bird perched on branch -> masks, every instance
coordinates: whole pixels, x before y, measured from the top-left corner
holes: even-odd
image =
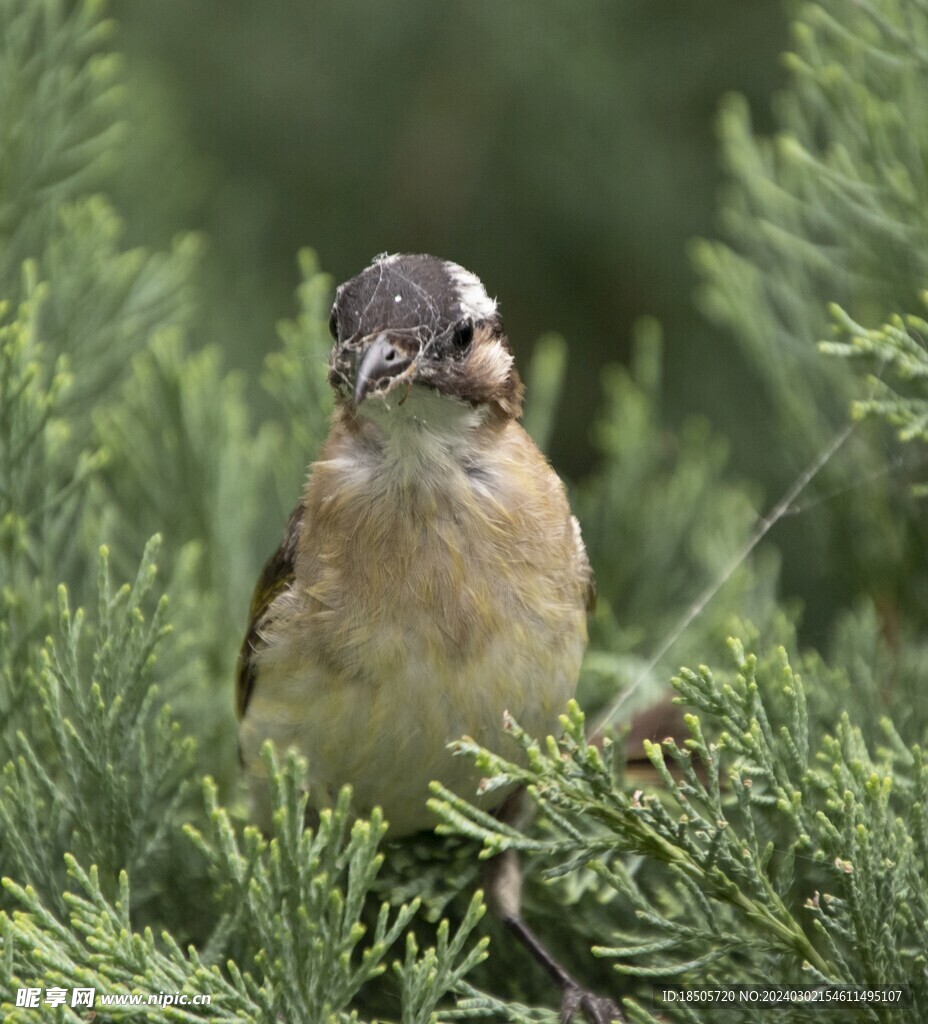
[[[269,792],[260,750],[266,739],[305,756],[310,807],[330,806],[343,784],[350,783],[357,814],[381,806],[393,838],[435,826],[426,805],[432,780],[475,800],[480,777],[468,759],[452,756],[448,744],[464,735],[508,755],[503,736],[506,712],[535,736],[551,733],[575,689],[587,637],[586,616],[594,595],[590,565],[561,480],[519,424],[524,391],[496,305],[478,278],[457,264],[426,255],[382,256],[337,290],[330,323],[333,340],[329,379],[337,397],[332,426],[280,545],[259,578],[239,665],[238,698],[241,756],[251,789],[254,819],[270,828]],[[523,941],[538,943],[521,922],[511,863],[499,866],[497,907]],[[602,1022],[618,1015],[612,1002],[587,995],[562,971],[564,996]],[[496,790],[485,798],[493,811],[508,795]],[[554,977],[558,966],[533,949]]]

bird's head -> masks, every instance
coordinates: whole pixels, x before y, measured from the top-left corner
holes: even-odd
[[[335,342],[330,359],[330,381],[341,403],[363,415],[365,403],[403,402],[411,389],[426,388],[437,394],[514,419],[521,414],[523,388],[494,299],[490,298],[479,278],[459,265],[428,255],[378,256],[370,266],[337,289],[329,326]]]

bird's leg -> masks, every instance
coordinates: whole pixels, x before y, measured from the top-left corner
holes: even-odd
[[[488,861],[486,876],[486,888],[488,903],[491,910],[531,954],[562,992],[561,1024],[569,1024],[580,1010],[591,1024],[609,1024],[624,1020],[616,1004],[610,999],[597,996],[582,987],[555,958],[528,926],[521,915],[521,871],[516,851],[508,850]]]

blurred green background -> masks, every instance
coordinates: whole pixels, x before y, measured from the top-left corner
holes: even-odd
[[[574,479],[590,466],[589,419],[602,400],[597,376],[604,363],[627,360],[632,322],[648,313],[661,319],[667,340],[665,394],[672,423],[697,410],[733,439],[738,464],[753,478],[768,438],[738,427],[756,403],[748,370],[733,344],[705,326],[693,305],[688,240],[714,233],[714,203],[721,179],[714,125],[720,99],[730,89],[746,95],[762,132],[782,73],[777,56],[788,44],[785,12],[775,0],[691,2],[479,2],[379,4],[358,0],[338,3],[161,0],[158,4],[121,3],[114,7],[138,118],[130,119],[126,139],[130,168],[115,184],[132,240],[153,245],[191,227],[203,229],[210,243],[205,335],[226,345],[230,362],[256,374],[265,353],[277,345],[274,322],[293,311],[297,249],[310,244],[337,281],[355,274],[380,251],[429,251],[474,269],[498,298],[521,365],[544,330],[560,331],[570,343],[570,360],[552,457]]]

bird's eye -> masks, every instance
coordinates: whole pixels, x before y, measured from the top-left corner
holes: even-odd
[[[474,329],[473,324],[468,320],[463,320],[455,326],[452,340],[455,350],[462,352],[467,349],[471,342],[473,337]]]
[[[337,341],[338,339],[338,323],[336,310],[333,306],[329,321],[329,331],[333,339]]]

